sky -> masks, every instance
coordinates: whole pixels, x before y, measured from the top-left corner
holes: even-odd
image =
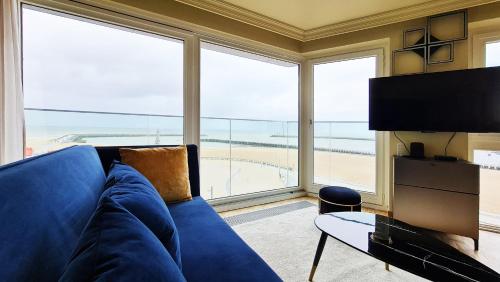
[[[27,9],[23,9],[23,78],[26,107],[100,111],[182,115],[183,63],[183,48],[182,41],[167,40],[141,34],[75,20]]]
[[[25,102],[25,107],[57,109],[175,115],[183,115],[183,41],[146,34],[47,13],[24,8],[23,13],[23,66]],[[207,43],[202,43],[200,72],[201,116],[216,117],[298,121],[299,67],[295,64],[274,62],[264,57],[233,52],[226,48],[220,48]],[[365,58],[349,61],[318,65],[314,67],[315,111],[315,120],[367,120],[368,98],[368,78],[375,75],[375,58]]]
[[[203,43],[201,51],[200,74],[201,78],[200,85],[200,102],[201,116],[212,117],[232,117],[254,119],[298,121],[299,70],[298,65],[281,65],[263,62],[264,58],[257,60],[225,53],[225,48],[216,48],[211,44]]]
[[[486,67],[500,66],[500,42],[494,42],[486,44]]]
[[[315,65],[313,70],[314,80],[314,111],[315,121],[368,121],[369,87],[369,78],[376,77],[376,57],[362,58]]]

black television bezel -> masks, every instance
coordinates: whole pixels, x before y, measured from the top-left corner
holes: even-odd
[[[437,123],[435,124],[417,127],[411,124],[407,126],[396,126],[392,124],[383,125],[379,124],[375,124],[376,118],[374,115],[374,95],[378,95],[372,92],[373,83],[380,80],[410,79],[414,77],[418,77],[417,81],[424,79],[427,77],[432,77],[434,81],[437,76],[446,76],[456,74],[463,77],[464,73],[470,72],[475,73],[475,77],[486,71],[489,72],[491,71],[498,72],[499,78],[499,82],[497,88],[498,90],[496,95],[500,100],[500,67],[487,67],[485,68],[465,69],[441,72],[420,74],[402,75],[387,77],[372,78],[369,82],[369,130],[386,131],[403,131],[426,132],[454,132],[477,133],[496,133],[500,132],[500,123],[487,123],[480,126],[475,125],[473,129],[471,126],[447,126]],[[490,94],[489,98],[495,96]],[[498,112],[500,112],[500,105],[498,108]],[[411,88],[411,85],[406,86]]]

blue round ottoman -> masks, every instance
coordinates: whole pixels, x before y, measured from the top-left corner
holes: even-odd
[[[344,187],[336,186],[328,186],[320,189],[319,194],[319,212],[320,214],[332,212],[351,211],[361,211],[361,197],[360,193],[352,189]]]

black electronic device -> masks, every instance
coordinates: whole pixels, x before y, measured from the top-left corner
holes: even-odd
[[[500,67],[474,69],[387,77],[369,79],[369,129],[381,131],[412,131],[435,132],[470,132],[474,133],[491,132],[500,132]]]
[[[424,144],[420,142],[412,142],[410,145],[410,157],[413,158],[422,159],[420,158],[425,158],[424,148]]]

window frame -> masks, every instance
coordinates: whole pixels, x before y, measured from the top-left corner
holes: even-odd
[[[269,58],[289,63],[296,64],[298,68],[297,79],[298,83],[297,88],[297,99],[298,111],[297,115],[298,119],[298,157],[298,185],[278,188],[263,191],[224,197],[215,198],[207,200],[210,204],[218,205],[264,197],[270,197],[284,193],[292,193],[304,190],[301,184],[302,176],[301,172],[302,168],[302,159],[301,152],[303,144],[301,130],[303,126],[301,120],[301,103],[302,97],[301,82],[303,62],[299,57],[292,57],[272,52],[266,51],[256,46],[243,45],[231,40],[219,38],[215,38],[211,36],[199,36],[198,39],[200,61],[201,59],[201,44],[204,43],[217,45],[235,50]],[[200,113],[198,126],[200,126],[199,131],[201,135],[201,87],[199,90],[199,99],[198,108]],[[201,141],[199,144],[199,150],[201,150]],[[201,64],[197,67],[201,70]],[[201,83],[200,78],[198,81]]]
[[[74,19],[86,22],[87,21],[99,22],[112,28],[122,28],[131,32],[136,31],[154,36],[165,37],[183,41],[183,91],[182,95],[183,103],[183,144],[193,143],[196,139],[196,135],[192,131],[190,126],[192,123],[192,103],[194,103],[193,94],[194,85],[192,83],[196,74],[190,66],[195,63],[195,57],[190,55],[195,48],[195,41],[193,35],[185,31],[175,28],[143,20],[128,16],[106,11],[93,7],[78,3],[71,4],[40,1],[35,1],[23,0],[19,2],[20,7],[19,11],[21,21],[20,25],[22,31],[22,16],[24,6],[28,6],[28,9],[33,9],[48,13],[62,14]]]
[[[485,26],[481,26],[476,28],[473,27],[471,33],[471,38],[469,41],[469,68],[480,68],[486,66],[486,45],[489,43],[500,42],[500,24],[491,25],[490,23]],[[474,158],[474,150],[485,150],[500,151],[500,133],[468,133],[468,160],[473,162]],[[480,229],[496,232],[500,232],[500,226],[488,224],[480,221],[479,225]]]
[[[486,44],[496,42],[500,42],[500,31],[498,31],[499,25],[492,25],[487,27],[472,31],[470,43],[469,62],[469,68],[481,68],[486,66]],[[500,133],[468,133],[468,159],[473,162],[473,150],[477,149],[486,150],[500,150]]]
[[[494,42],[500,42],[500,31],[477,31],[472,33],[471,39],[472,44],[468,45],[471,47],[470,57],[473,59],[469,63],[469,67],[478,68],[485,67],[486,63],[486,44]]]
[[[321,188],[329,185],[314,183],[314,66],[316,65],[341,61],[370,57],[376,57],[376,77],[388,76],[388,70],[387,53],[389,49],[389,43],[386,39],[380,42],[366,42],[367,47],[363,48],[347,47],[336,52],[332,52],[325,56],[321,56],[312,58],[309,63],[308,69],[310,73],[310,88],[312,98],[310,102],[311,113],[310,126],[311,135],[310,138],[311,145],[309,149],[311,156],[311,166],[310,177],[313,193],[318,193]],[[389,155],[390,149],[390,136],[388,132],[384,132],[376,131],[376,181],[375,193],[360,191],[362,199],[363,205],[370,208],[389,210],[390,202],[390,186],[389,182],[390,176],[390,160]]]

